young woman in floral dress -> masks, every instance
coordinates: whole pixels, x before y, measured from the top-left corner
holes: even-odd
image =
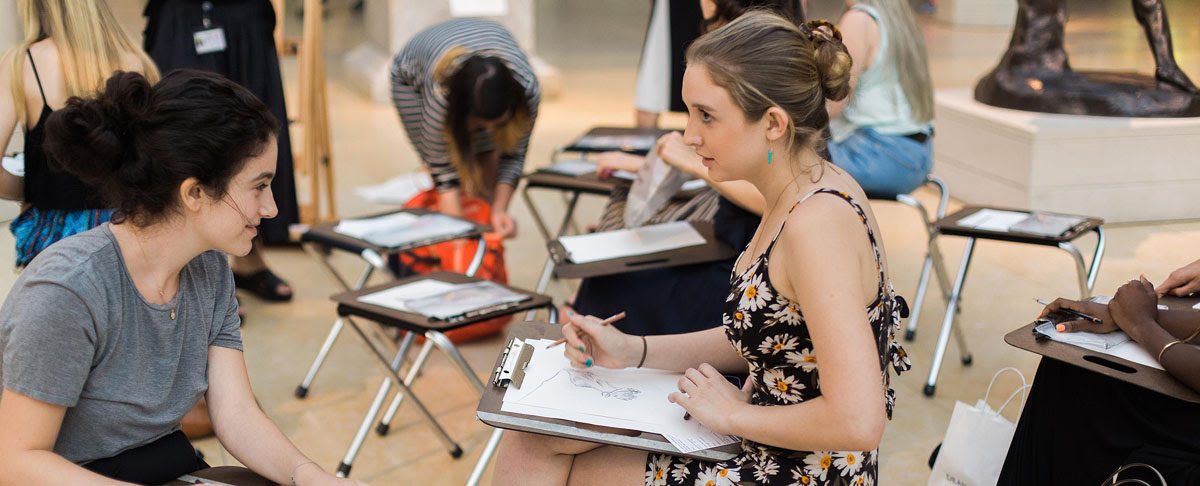
[[[817,155],[828,116],[824,99],[840,100],[847,96],[851,61],[835,28],[817,21],[798,27],[778,17],[761,12],[748,14],[697,40],[689,50],[683,92],[690,113],[684,140],[701,156],[711,179],[750,181],[768,203],[757,232],[734,267],[722,328],[677,335],[642,337],[626,335],[590,316],[574,316],[562,329],[568,340],[566,355],[576,367],[644,367],[683,371],[678,391],[669,397],[693,418],[718,433],[742,437],[742,452],[728,461],[711,462],[522,433],[506,434],[500,448],[495,476],[497,484],[567,484],[725,485],[742,484],[795,485],[860,485],[877,483],[878,447],[895,398],[889,386],[889,367],[899,372],[908,369],[907,357],[893,339],[904,305],[891,286],[873,214],[858,202],[868,200],[853,178]],[[746,386],[738,390],[722,374],[749,374]]]

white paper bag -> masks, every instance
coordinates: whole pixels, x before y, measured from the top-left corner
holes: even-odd
[[[661,160],[654,151],[651,151],[639,171],[636,179],[631,186],[626,203],[624,218],[626,228],[635,228],[640,226],[650,219],[671,197],[678,193],[682,185],[687,179],[687,175]]]
[[[987,394],[973,406],[957,401],[937,458],[926,486],[995,486],[1015,431],[1015,424],[1004,418],[1001,413],[1018,393],[1022,393],[1022,407],[1028,386],[1023,375],[1017,369],[1009,367],[998,371],[989,385]],[[993,385],[1000,374],[1011,370],[1019,375],[1023,385],[1017,390],[996,410],[992,410],[987,403]]]

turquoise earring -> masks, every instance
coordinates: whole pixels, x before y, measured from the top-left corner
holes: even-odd
[[[773,153],[773,149],[770,149],[768,153],[768,157],[767,164],[770,165],[772,161]]]

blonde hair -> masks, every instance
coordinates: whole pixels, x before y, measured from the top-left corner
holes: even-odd
[[[789,137],[787,147],[794,152],[805,146],[819,152],[824,142],[818,135],[829,123],[825,99],[840,100],[848,96],[851,60],[836,29],[829,22],[815,21],[799,26],[771,13],[757,11],[745,14],[726,25],[697,39],[687,51],[688,65],[703,64],[715,85],[725,88],[749,121],[759,121],[770,107],[778,107],[788,114]]]
[[[159,80],[160,74],[154,63],[129,37],[120,26],[104,0],[18,0],[18,8],[25,34],[24,41],[9,51],[12,64],[12,93],[19,118],[25,126],[29,126],[24,94],[24,64],[27,52],[32,44],[48,38],[54,42],[59,54],[59,60],[68,96],[90,97],[103,89],[106,80],[115,72],[122,69],[121,58],[123,54],[132,54],[140,61],[142,72],[152,85]]]
[[[930,122],[934,115],[932,83],[923,33],[908,0],[856,0],[857,4],[869,6],[875,8],[886,22],[887,41],[889,48],[887,55],[894,59],[898,78],[910,107],[914,120],[920,123]]]

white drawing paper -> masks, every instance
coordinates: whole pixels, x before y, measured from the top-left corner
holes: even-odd
[[[427,297],[445,292],[453,288],[454,284],[434,279],[424,279],[418,281],[390,288],[362,296],[357,298],[358,301],[400,311],[409,312],[408,308],[403,304],[407,301]]]
[[[611,427],[638,430],[662,434],[685,453],[736,442],[737,438],[715,434],[696,420],[684,420],[684,409],[668,400],[668,395],[678,390],[677,385],[682,373],[648,369],[572,368],[560,348],[546,349],[552,340],[531,340],[525,342],[535,347],[521,388],[508,387],[500,410],[507,412],[527,414]]]
[[[1004,232],[1009,231],[1012,226],[1020,222],[1028,217],[1030,213],[989,209],[985,208],[959,220],[958,225],[982,230]]]
[[[597,172],[597,164],[593,162],[585,160],[563,160],[554,163],[542,169],[543,171],[556,173],[565,175],[576,176]]]
[[[573,263],[584,263],[653,253],[706,244],[705,240],[686,220],[668,223],[582,235],[560,237],[559,241],[568,253]]]
[[[336,232],[366,241],[372,244],[384,247],[398,247],[416,242],[469,232],[475,227],[469,222],[443,214],[433,213],[418,216],[407,212],[398,212],[392,214],[371,218],[342,220],[334,229]]]

